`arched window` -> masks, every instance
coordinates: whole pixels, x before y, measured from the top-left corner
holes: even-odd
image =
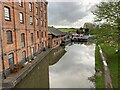
[[[31,39],[32,45],[34,42],[34,37],[32,32],[31,34]]]
[[[19,13],[20,23],[24,23],[23,13],[21,12]]]
[[[4,12],[5,20],[6,20],[10,21],[11,17],[10,19],[10,8],[6,6],[4,8]]]
[[[22,57],[23,61],[27,62],[25,61],[27,61],[26,56],[26,51],[23,51],[22,53]]]
[[[23,32],[21,35],[21,40],[22,48],[25,47],[25,34]]]
[[[12,36],[12,31],[9,30],[6,32],[7,36],[7,43],[9,44],[13,43]]]
[[[34,24],[33,23],[33,18],[34,17],[30,16],[30,25]]]
[[[36,6],[36,13],[38,16],[38,8]]]
[[[29,3],[29,10],[32,11],[32,3]]]
[[[23,7],[23,3],[22,0],[19,0],[19,6]]]
[[[14,53],[11,53],[9,54],[8,55],[9,66],[12,70],[14,66]]]
[[[37,31],[37,38],[39,38],[39,31]]]

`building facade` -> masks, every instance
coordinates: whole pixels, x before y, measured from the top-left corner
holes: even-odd
[[[11,70],[13,70],[15,65],[20,65],[30,61],[33,60],[35,55],[37,55],[37,53],[41,52],[43,48],[47,48],[48,44],[48,27],[47,10],[47,6],[48,2],[45,1],[47,0],[43,0],[40,2],[24,2],[24,0],[19,0],[19,2],[3,2],[1,3],[2,13],[1,12],[2,17],[0,21],[2,22],[1,27],[1,43],[2,45],[0,47],[1,56],[0,60],[2,64],[2,68],[0,72],[4,72],[2,73],[6,76],[10,74]],[[2,57],[3,55],[3,59]]]
[[[62,43],[62,39],[63,40],[66,33],[62,32],[56,28],[52,27],[49,27],[48,30],[48,47],[50,48],[54,48],[60,46],[60,44]]]

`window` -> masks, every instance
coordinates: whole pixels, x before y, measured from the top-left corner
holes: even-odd
[[[34,1],[37,3],[38,1],[39,0]]]
[[[26,51],[23,51],[22,53],[22,57],[23,61],[27,62],[25,61],[27,61],[26,56]]]
[[[32,3],[29,3],[29,10],[32,11]]]
[[[39,32],[37,30],[37,38],[39,38]]]
[[[42,38],[43,36],[43,31],[42,33]]]
[[[36,24],[38,27],[38,19],[36,19]]]
[[[46,13],[44,13],[44,16],[46,20]]]
[[[36,13],[38,16],[38,8],[36,6]]]
[[[15,54],[11,53],[9,54],[8,55],[8,59],[10,68],[14,68],[14,55]]]
[[[42,18],[42,11],[40,11],[40,15]]]
[[[47,32],[45,32],[45,37],[47,37]]]
[[[34,40],[33,33],[31,33],[31,39],[32,45],[34,42]]]
[[[34,57],[34,47],[31,48],[31,54],[33,55],[31,55],[33,59]]]
[[[30,25],[33,24],[33,19],[31,15],[30,18]]]
[[[40,32],[40,37],[42,37],[42,32]]]
[[[10,20],[10,8],[8,7],[4,7],[4,12],[5,20],[11,21]]]
[[[41,19],[41,26],[43,26],[43,21]]]
[[[6,32],[7,36],[7,43],[9,44],[13,43],[12,36],[12,31],[9,30]]]
[[[23,32],[21,35],[21,40],[22,48],[25,47],[25,34]]]
[[[47,22],[45,22],[45,28],[47,26]]]
[[[23,13],[21,11],[19,14],[20,19],[20,23],[23,23],[24,22],[23,17]]]
[[[22,8],[23,4],[22,0],[19,0],[19,6],[21,6]]]

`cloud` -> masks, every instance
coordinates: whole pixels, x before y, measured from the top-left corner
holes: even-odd
[[[49,12],[49,24],[60,25],[64,24],[62,25],[68,25],[75,22],[79,19],[81,19],[87,15],[87,13],[82,11],[80,8],[83,6],[81,5],[80,5],[75,2],[50,2],[49,5],[49,10],[48,8]]]
[[[99,1],[91,0],[82,0],[79,2],[75,0],[72,0],[68,2],[68,0],[63,1],[65,2],[59,2],[62,0],[57,0],[56,2],[53,0],[48,0],[49,4],[48,5],[48,13],[49,25],[60,26],[67,26],[72,27],[76,26],[79,27],[84,24],[83,23],[83,22],[87,22],[87,20],[90,21],[90,20],[93,21],[93,17],[94,18],[92,14],[91,15],[91,11],[95,10],[95,7],[97,3],[98,5]],[[76,23],[80,23],[81,24],[76,24]],[[83,21],[81,22],[78,21]]]

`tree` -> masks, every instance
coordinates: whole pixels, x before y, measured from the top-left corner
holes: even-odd
[[[76,33],[79,34],[80,34],[80,30],[77,30]]]
[[[92,12],[94,13],[92,14],[96,15],[95,21],[97,22],[104,21],[105,21],[105,23],[112,25],[110,26],[114,26],[118,28],[119,28],[120,22],[120,1],[118,2],[102,2],[98,5],[97,6],[97,10]]]
[[[89,29],[87,28],[85,28],[85,35],[88,35],[89,33]]]

